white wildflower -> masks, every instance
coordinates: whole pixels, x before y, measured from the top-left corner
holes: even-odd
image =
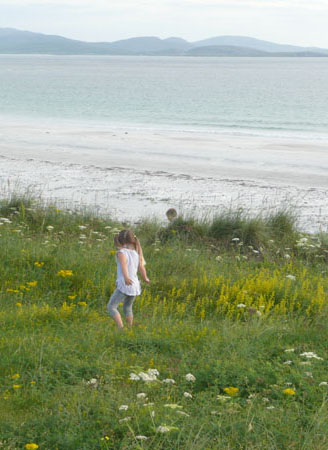
[[[143,404],[143,407],[150,407],[154,406],[154,403],[150,403],[152,402]]]
[[[55,228],[54,227],[50,225],[45,228],[49,231],[51,231]]]
[[[320,383],[319,382],[319,386],[328,386],[328,382],[324,381]]]
[[[286,254],[284,255],[285,259],[289,260],[291,257],[289,254]]]
[[[138,393],[137,396],[137,398],[146,398],[147,396],[147,394],[145,393]]]
[[[119,420],[119,423],[122,423],[127,422],[131,420],[131,417],[126,417],[124,418]]]
[[[159,376],[159,371],[156,369],[148,369],[147,373],[152,376]]]
[[[87,227],[83,225],[81,225],[77,227],[81,230],[83,230],[87,228]]]
[[[247,306],[245,304],[241,303],[237,305],[237,308],[244,308]]]
[[[98,380],[95,378],[91,378],[90,380],[86,382],[86,384],[92,386],[96,386],[98,384]]]
[[[174,379],[170,379],[169,378],[162,380],[163,383],[172,384],[176,383],[175,382],[175,380]]]
[[[143,372],[138,373],[139,379],[141,379],[146,382],[150,382],[155,381],[157,380],[157,376],[155,374],[151,374]]]
[[[218,256],[214,259],[217,261],[222,261],[223,258],[220,256]]]
[[[170,431],[170,429],[166,426],[159,426],[156,431],[160,433],[165,433]]]
[[[289,352],[293,352],[296,350],[293,348],[289,348],[291,349],[285,349],[284,352],[289,353]]]
[[[193,398],[192,394],[188,393],[189,392],[184,392],[184,394],[183,394],[185,398]]]
[[[266,407],[266,409],[271,410],[275,409],[275,407],[271,405],[271,406]]]
[[[296,280],[296,277],[293,275],[290,274],[286,276],[286,278],[291,280],[294,281]]]
[[[127,406],[129,405],[121,405],[119,408],[120,411],[127,411],[129,407]]]
[[[308,359],[312,359],[323,360],[323,358],[319,357],[313,352],[303,352],[303,353],[299,355],[305,357]]]
[[[143,435],[137,435],[135,438],[138,440],[146,440],[149,438]]]
[[[290,360],[286,361],[282,364],[285,365],[290,365],[294,362]]]
[[[185,379],[188,381],[195,382],[196,379],[194,375],[190,373],[189,373],[185,375]]]
[[[239,242],[240,240],[240,239],[236,237],[237,238],[232,238],[232,242]]]
[[[130,373],[129,379],[132,380],[136,381],[140,380],[140,377],[134,373]]]

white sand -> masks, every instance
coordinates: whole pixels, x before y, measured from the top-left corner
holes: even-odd
[[[234,135],[214,133],[142,130],[127,128],[111,128],[101,125],[70,123],[41,123],[5,120],[0,123],[0,173],[3,192],[9,189],[30,190],[40,193],[45,199],[78,207],[82,204],[125,221],[136,221],[141,218],[154,215],[162,219],[167,209],[173,207],[202,215],[214,213],[226,207],[242,207],[254,214],[283,206],[293,207],[297,212],[301,228],[307,231],[328,231],[328,142],[284,138]]]

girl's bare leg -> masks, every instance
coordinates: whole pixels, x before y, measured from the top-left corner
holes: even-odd
[[[114,315],[113,318],[118,327],[118,328],[122,329],[123,327],[123,323],[121,317],[122,316],[118,313]]]
[[[133,323],[133,316],[127,316],[126,319],[127,323],[129,327],[132,327]]]

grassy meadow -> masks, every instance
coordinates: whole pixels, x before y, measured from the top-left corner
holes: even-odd
[[[41,205],[31,199],[14,196],[0,202],[1,299],[0,372],[0,449],[92,450],[103,449],[174,449],[197,450],[230,449],[280,449],[327,450],[328,446],[328,280],[327,276],[328,234],[309,235],[297,231],[293,216],[286,211],[274,212],[268,217],[247,217],[242,211],[221,213],[209,222],[182,217],[166,225],[146,220],[133,228],[143,246],[150,284],[144,287],[134,306],[135,326],[120,332],[106,312],[106,303],[114,289],[116,267],[113,237],[124,225],[83,211],[77,212]]]

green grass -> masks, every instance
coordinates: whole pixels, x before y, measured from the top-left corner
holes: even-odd
[[[137,449],[282,449],[327,450],[328,444],[327,385],[320,383],[328,382],[327,245],[327,235],[305,235],[296,229],[294,219],[283,211],[264,218],[245,217],[240,213],[224,213],[209,222],[183,217],[167,226],[151,221],[143,222],[134,229],[143,244],[150,283],[135,304],[135,327],[120,332],[106,313],[106,303],[114,287],[116,267],[112,237],[121,224],[84,212],[61,211],[54,206],[44,208],[33,200],[16,197],[0,203],[1,290],[0,375],[0,447],[9,450],[23,449],[27,443],[36,443],[40,449],[56,450]],[[154,382],[130,380],[130,374],[144,372],[155,368],[160,372]],[[238,395],[230,397],[223,390],[228,387],[238,387]],[[314,352],[319,358],[306,359],[303,352]],[[72,270],[72,276],[60,277],[60,270]],[[185,380],[188,373],[195,375],[195,382]],[[294,389],[295,395],[283,394],[286,388]],[[159,427],[168,427],[169,432],[159,433]],[[174,379],[175,383],[164,383],[164,379]],[[136,396],[145,392],[147,400]],[[118,409],[127,404],[128,411]],[[141,435],[146,436],[147,440],[136,439]],[[193,398],[184,397],[187,391]]]

